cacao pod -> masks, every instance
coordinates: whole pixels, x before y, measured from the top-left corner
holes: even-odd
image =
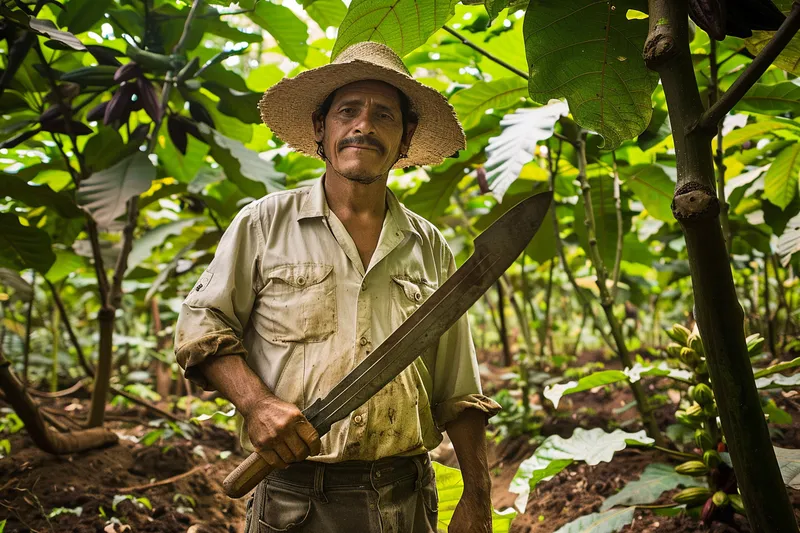
[[[683,346],[687,346],[687,339],[692,332],[680,324],[674,324],[671,329],[666,330],[667,335],[677,343]]]
[[[187,136],[187,132],[181,121],[175,119],[174,115],[168,117],[167,122],[167,127],[170,138],[175,146],[185,156],[188,142]]]
[[[714,448],[716,444],[712,439],[711,435],[704,429],[697,429],[694,436],[696,445],[700,448],[704,450],[708,450]]]
[[[67,125],[67,121],[62,117],[54,120],[43,122],[41,124],[41,130],[53,133],[69,134],[70,132],[75,136],[92,134],[93,130],[85,124],[75,121],[69,121],[69,131]]]
[[[121,66],[121,64],[116,58],[124,55],[123,53],[111,48],[99,45],[85,45],[90,54],[97,59],[99,64],[117,67]]]
[[[724,40],[726,35],[726,20],[727,16],[726,7],[726,0],[689,0],[689,14],[691,19],[711,37],[718,41]]]
[[[680,351],[679,359],[685,364],[690,367],[693,367],[698,364],[701,360],[699,355],[694,349],[687,347],[683,347]]]
[[[716,491],[712,497],[713,504],[719,508],[727,506],[730,502],[729,495],[722,491]]]
[[[490,192],[490,191],[486,175],[486,172],[484,167],[481,166],[476,169],[476,175],[481,194],[486,194]]]
[[[114,84],[114,77],[117,67],[108,65],[98,65],[94,66],[82,67],[63,74],[60,78],[61,81],[77,83],[82,86],[103,86],[108,87]]]
[[[675,343],[670,343],[666,348],[666,350],[669,356],[675,358],[679,358],[682,347],[679,344]]]
[[[694,401],[694,396],[695,386],[693,385],[689,387],[687,391],[687,396],[689,400]]]
[[[138,125],[131,133],[127,143],[130,146],[134,146],[139,147],[144,141],[149,133],[150,127],[152,123],[144,123]]]
[[[126,49],[126,55],[137,63],[146,69],[161,72],[166,72],[170,70],[175,66],[172,57],[144,50],[129,44]]]
[[[701,383],[695,386],[694,395],[693,397],[696,402],[702,406],[705,406],[713,402],[713,391],[707,384]]]
[[[695,351],[700,357],[704,357],[705,355],[704,349],[700,335],[694,332],[688,337],[687,346]]]
[[[119,83],[124,82],[143,75],[142,71],[139,67],[134,61],[130,61],[124,65],[120,66],[117,70],[114,75],[114,81]]]
[[[15,147],[39,133],[39,130],[33,129],[28,130],[23,132],[0,143],[0,149],[6,149]]]
[[[721,461],[719,454],[716,450],[709,450],[704,453],[703,458],[703,462],[709,467],[707,468],[713,469],[718,467]]]
[[[701,487],[690,487],[679,492],[672,497],[674,501],[680,504],[693,505],[697,505],[706,501],[712,496],[711,490]]]
[[[701,513],[700,517],[704,524],[708,525],[716,518],[717,512],[717,508],[712,499],[710,497],[706,502]]]
[[[703,415],[703,410],[701,406],[694,402],[690,407],[686,409],[686,415],[694,419],[701,418]]]
[[[689,460],[675,467],[675,471],[680,474],[698,477],[706,475],[709,473],[709,469],[702,461],[696,460]]]
[[[87,112],[86,116],[86,120],[91,121],[99,121],[104,119],[106,107],[107,107],[110,101],[106,101],[94,107]]]
[[[213,119],[209,113],[201,103],[189,100],[189,109],[191,117],[197,122],[201,122],[207,124],[210,128],[214,129],[215,127]]]
[[[764,337],[759,334],[755,334],[750,336],[746,339],[749,357],[753,357],[760,354],[765,341]]]
[[[137,78],[138,93],[144,108],[153,121],[159,121],[162,115],[162,111],[156,90],[153,84],[146,77]]]
[[[742,497],[738,494],[732,494],[728,495],[730,502],[732,508],[737,512],[741,514],[745,514],[745,510],[743,504]]]

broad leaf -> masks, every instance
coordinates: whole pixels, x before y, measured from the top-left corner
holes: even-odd
[[[796,116],[800,114],[800,86],[788,81],[772,85],[756,83],[736,105],[735,109],[755,112],[770,115],[777,115],[789,112]]]
[[[308,0],[301,2],[309,16],[324,30],[329,27],[339,27],[347,13],[347,7],[342,0]]]
[[[87,51],[86,47],[76,36],[69,32],[58,29],[52,21],[45,19],[31,18],[29,21],[29,27],[34,31],[64,44],[75,50],[82,51]]]
[[[55,254],[56,258],[54,263],[45,274],[46,279],[52,283],[60,281],[68,276],[72,273],[77,271],[86,265],[85,259],[70,250],[56,250]]]
[[[675,221],[671,208],[671,203],[675,187],[674,183],[660,165],[652,165],[640,165],[619,168],[619,173],[625,184],[635,195],[637,200],[641,201],[648,213],[656,219],[666,222],[671,222]]]
[[[789,449],[773,447],[785,485],[795,489],[800,490],[800,450],[796,449]]]
[[[438,531],[446,531],[452,518],[453,513],[462,495],[464,487],[463,480],[460,470],[443,465],[436,462],[432,462],[436,479],[436,486],[439,498],[438,507]],[[497,533],[507,533],[513,520],[517,514],[512,508],[499,512],[493,509],[492,514],[492,532]]]
[[[679,486],[687,487],[708,487],[706,481],[686,475],[678,474],[671,465],[657,463],[648,465],[638,480],[630,482],[618,493],[607,498],[600,507],[600,511],[605,511],[619,505],[628,506],[648,504],[657,500],[663,492],[674,489]]]
[[[558,529],[555,533],[613,533],[619,531],[626,526],[632,524],[634,517],[635,507],[629,507],[624,509],[612,510],[600,513],[593,513],[579,518],[569,523]]]
[[[55,256],[51,248],[51,240],[49,235],[41,229],[22,225],[16,215],[12,213],[0,213],[0,258],[0,266],[16,270],[22,270],[28,268],[32,268],[43,274],[47,272],[55,260]]]
[[[797,193],[798,181],[800,174],[800,142],[788,146],[781,151],[772,163],[765,176],[765,188],[764,197],[783,210],[787,207]]]
[[[489,110],[499,111],[518,105],[526,100],[528,93],[527,81],[517,75],[487,82],[483,81],[478,81],[471,87],[461,90],[454,94],[450,100],[466,130],[477,125],[484,114]]]
[[[628,379],[627,375],[623,372],[618,370],[609,370],[605,371],[599,371],[575,381],[545,387],[543,394],[545,398],[551,401],[556,409],[557,408],[561,398],[566,395],[584,391],[600,386],[616,383]]]
[[[691,383],[694,377],[692,372],[682,369],[669,367],[666,361],[662,361],[658,364],[645,366],[638,362],[631,368],[627,368],[623,371],[631,382],[636,382],[640,380],[642,376],[666,376],[676,380]]]
[[[194,225],[200,219],[194,218],[189,219],[179,220],[160,225],[141,236],[134,241],[128,260],[126,275],[129,273],[152,254],[153,249],[161,245],[171,236],[178,235],[187,227]]]
[[[267,194],[284,188],[285,175],[276,171],[272,162],[262,159],[258,153],[244,146],[241,142],[227,137],[199,122],[198,127],[211,147],[211,154],[215,161],[223,167],[226,176],[244,193],[253,198],[259,198]]]
[[[500,123],[502,130],[500,136],[491,138],[486,149],[487,159],[485,166],[487,174],[487,181],[495,197],[501,200],[506,191],[519,175],[524,165],[533,160],[536,143],[552,136],[556,121],[570,110],[561,101],[536,108],[522,108],[504,117]]]
[[[636,137],[648,127],[652,113],[651,95],[658,82],[658,75],[646,67],[642,57],[642,50],[648,31],[648,20],[626,20],[627,9],[646,11],[646,4],[637,0],[621,0],[613,2],[567,2],[552,0],[533,0],[528,7],[524,23],[525,46],[530,75],[530,95],[535,101],[545,102],[553,98],[565,97],[576,122],[583,127],[601,134],[605,141],[603,148],[612,149],[620,145],[622,141]]]
[[[556,435],[549,437],[537,448],[532,456],[521,463],[509,487],[509,491],[520,495],[515,502],[515,506],[519,511],[524,511],[530,491],[534,489],[537,483],[558,473],[574,461],[584,461],[591,466],[611,460],[615,452],[623,450],[629,442],[647,445],[653,444],[654,440],[646,436],[644,429],[633,434],[618,429],[609,434],[598,428],[588,430],[576,428],[569,440]]]
[[[76,34],[82,33],[89,30],[104,17],[105,10],[112,5],[112,0],[71,0],[65,5],[65,9],[60,11],[57,20],[59,27],[66,27],[71,33]]]
[[[50,186],[33,184],[13,175],[5,174],[0,181],[0,198],[6,196],[18,200],[31,207],[45,206],[54,210],[63,217],[68,218],[83,216],[83,212],[76,205],[67,192],[55,192]]]
[[[800,373],[787,376],[780,374],[774,374],[764,377],[756,379],[756,385],[758,389],[789,388],[800,387]]]
[[[768,120],[761,120],[747,125],[741,128],[735,129],[723,137],[723,150],[727,151],[730,147],[742,144],[747,141],[753,141],[768,136],[774,135],[779,132],[793,136],[800,136],[800,125],[791,120],[777,117],[773,117]]]
[[[607,269],[613,268],[617,250],[617,237],[619,233],[619,228],[614,195],[614,182],[613,177],[602,171],[595,171],[596,178],[589,178],[590,192],[595,224],[595,234],[599,251]],[[574,208],[574,229],[581,245],[588,255],[590,251],[589,247],[588,228],[584,222],[586,218],[586,211],[582,194]],[[623,210],[622,232],[626,232],[630,226],[630,218]],[[627,203],[623,200],[622,205],[623,209]]]
[[[781,363],[765,368],[754,373],[754,378],[759,378],[774,374],[774,373],[781,372],[784,370],[794,368],[800,366],[800,357],[799,357],[789,361]]]
[[[256,3],[255,11],[247,14],[251,20],[265,30],[277,40],[280,47],[290,59],[299,63],[303,63],[308,53],[308,46],[306,42],[308,38],[308,27],[287,7],[266,1]]]
[[[113,166],[93,174],[80,184],[78,195],[79,203],[89,210],[99,226],[106,227],[119,216],[125,213],[127,200],[148,190],[152,181],[156,176],[156,170],[147,156],[141,152],[136,152]]]
[[[450,16],[458,0],[429,0],[422,6],[415,0],[353,0],[350,4],[347,14],[339,27],[338,36],[333,48],[331,59],[335,59],[343,50],[355,43],[366,41],[372,41],[384,43],[402,57],[424,43],[431,35],[442,27]]]
[[[800,76],[800,35],[796,34],[794,37],[773,62],[774,65],[797,76]],[[753,35],[745,40],[745,44],[749,52],[756,56],[770,41],[776,32],[764,31],[753,31]]]

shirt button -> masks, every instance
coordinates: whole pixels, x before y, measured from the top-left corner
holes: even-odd
[[[418,292],[414,294],[414,298],[417,302],[421,301],[422,298],[421,293]]]
[[[357,424],[361,424],[363,420],[362,416],[360,415],[355,415],[354,420],[355,423]]]
[[[365,346],[368,342],[368,340],[364,337],[362,336],[359,341],[361,346]]]
[[[298,285],[302,286],[305,285],[306,281],[306,278],[302,276],[299,276],[296,281]]]

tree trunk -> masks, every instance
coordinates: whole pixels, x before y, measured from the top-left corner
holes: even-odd
[[[685,235],[694,295],[696,318],[704,344],[708,368],[734,467],[751,527],[759,533],[789,533],[798,531],[796,520],[776,461],[748,357],[743,326],[744,315],[736,294],[729,260],[720,222],[720,206],[716,194],[711,142],[717,128],[717,122],[701,127],[704,111],[695,79],[688,42],[688,13],[686,0],[649,0],[650,31],[643,52],[648,67],[659,72],[666,97],[675,145],[678,178],[672,209]]]
[[[107,396],[109,391],[112,368],[113,334],[115,315],[114,307],[104,307],[99,310],[98,318],[100,329],[99,353],[97,370],[94,379],[89,417],[87,427],[98,427],[103,425]]]

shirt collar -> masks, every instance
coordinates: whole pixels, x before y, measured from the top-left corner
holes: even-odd
[[[310,187],[303,201],[297,217],[298,221],[308,218],[325,217],[329,216],[329,208],[326,198],[323,184],[324,174]],[[410,233],[421,239],[420,234],[415,230],[399,201],[391,190],[387,186],[386,191],[386,198],[388,209],[388,213],[397,228],[405,233]]]

